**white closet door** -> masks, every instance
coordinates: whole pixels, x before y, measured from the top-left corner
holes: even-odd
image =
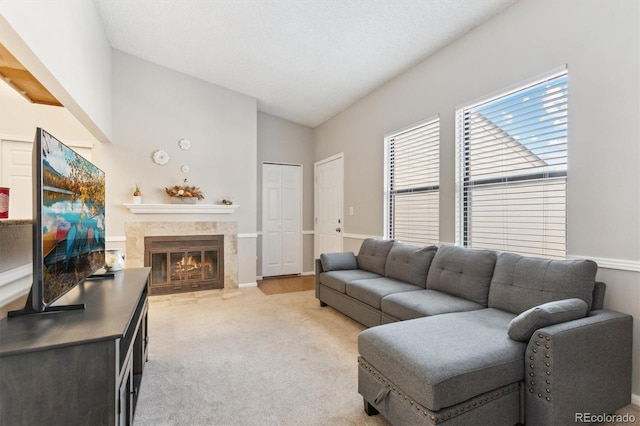
[[[301,227],[301,166],[281,166],[282,178],[282,268],[282,274],[294,274],[301,273]]]
[[[262,274],[264,277],[302,273],[301,259],[301,209],[301,167],[297,166],[265,163],[263,167],[263,215],[262,228],[263,245],[262,256],[263,261]]]

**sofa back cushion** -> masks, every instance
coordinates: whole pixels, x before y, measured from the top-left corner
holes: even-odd
[[[437,251],[437,246],[419,247],[397,243],[390,250],[386,260],[385,271],[387,277],[392,278],[424,288],[426,288],[427,273],[434,257]]]
[[[388,254],[394,244],[394,240],[383,240],[370,238],[366,238],[363,242],[360,248],[357,258],[359,268],[365,270],[376,273],[380,275],[385,275],[385,267]]]
[[[447,245],[441,245],[437,251],[428,273],[426,288],[436,290],[472,301],[486,307],[490,283],[497,257],[497,252],[490,250],[480,250]]]
[[[489,293],[488,307],[504,310],[512,313],[519,314],[531,308],[548,302],[565,299],[574,298],[582,299],[591,309],[597,264],[589,260],[554,260],[526,257],[511,253],[501,253],[497,261]]]

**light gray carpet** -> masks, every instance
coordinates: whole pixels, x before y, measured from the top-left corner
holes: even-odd
[[[204,291],[172,296],[154,296],[150,298],[149,325],[150,342],[149,359],[145,368],[134,421],[136,426],[145,425],[389,425],[381,415],[369,417],[364,413],[362,399],[357,392],[357,335],[364,327],[330,308],[320,308],[312,290],[267,296],[255,287],[240,290]]]

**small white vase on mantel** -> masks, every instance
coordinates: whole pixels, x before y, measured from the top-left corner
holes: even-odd
[[[136,196],[135,194],[133,197],[133,204],[141,204],[142,202],[142,196],[140,195]]]

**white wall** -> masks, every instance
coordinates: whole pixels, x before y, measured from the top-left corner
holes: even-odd
[[[0,126],[0,139],[9,137],[28,140],[32,142],[35,136],[36,127],[41,127],[65,143],[94,144],[99,142],[66,108],[35,104],[28,101],[15,90],[4,82],[0,81]]]
[[[111,144],[99,144],[94,148],[93,161],[105,171],[107,180],[107,216],[106,229],[107,239],[124,237],[124,223],[128,221],[187,221],[192,220],[237,221],[240,236],[238,244],[240,284],[255,283],[256,273],[256,248],[257,146],[256,125],[257,103],[255,99],[182,74],[118,51],[113,51],[113,139]],[[169,199],[163,188],[182,183],[185,176],[191,185],[199,186],[205,195],[203,203],[216,204],[225,196],[230,196],[239,207],[234,214],[206,215],[141,215],[132,213],[122,204],[131,202],[135,183],[140,185],[144,203],[168,203]],[[152,153],[157,149],[164,149],[170,156],[170,162],[162,167],[152,162]],[[178,141],[184,138],[191,141],[191,148],[185,151],[179,148]],[[192,171],[186,175],[179,169],[183,165],[188,165]]]
[[[313,178],[314,174],[313,139],[313,130],[308,127],[264,113],[258,112],[257,130],[258,134],[258,191],[257,198],[258,230],[262,231],[261,221],[262,215],[262,162],[269,162],[295,164],[302,164],[303,176],[302,198],[303,210],[302,214],[303,240],[303,272],[314,272],[313,238],[314,222],[314,212],[313,208],[314,192]],[[258,241],[258,276],[262,275],[261,268],[261,237]]]
[[[111,111],[111,49],[93,2],[82,0],[51,1],[43,0],[2,0],[0,4],[0,42],[84,125],[95,138],[101,141],[108,141],[111,137],[112,126]]]
[[[640,261],[640,65],[639,2],[629,0],[599,1],[595,0],[521,0],[504,12],[459,39],[422,63],[372,93],[317,128],[315,132],[315,159],[319,160],[341,152],[345,153],[345,206],[354,206],[355,216],[349,216],[345,210],[345,232],[349,234],[383,235],[383,138],[387,133],[439,113],[441,121],[441,159],[440,241],[455,242],[455,139],[455,109],[459,106],[566,64],[569,74],[568,255],[592,258],[601,264],[598,278],[608,282],[606,307],[634,314],[634,365],[633,390],[636,404],[640,402]]]

